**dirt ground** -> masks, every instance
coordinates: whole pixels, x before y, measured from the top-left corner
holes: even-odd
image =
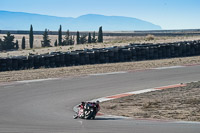
[[[129,71],[139,70],[153,68],[160,67],[173,66],[189,64],[200,64],[200,56],[192,56],[194,57],[178,58],[169,59],[157,60],[144,61],[134,62],[114,63],[104,64],[89,65],[79,66],[64,67],[56,68],[51,68],[45,69],[47,68],[33,69],[28,70],[12,71],[0,72],[0,83],[13,81],[28,80],[37,79],[52,78],[56,78],[74,76],[81,76],[89,74],[104,73],[110,72]]]
[[[34,49],[30,49],[29,46],[29,35],[24,35],[14,34],[15,38],[15,40],[18,40],[20,48],[21,48],[21,41],[23,36],[25,36],[26,40],[26,50],[22,50],[5,52],[0,52],[0,57],[15,56],[23,55],[26,56],[30,54],[42,54],[51,52],[64,51],[64,52],[69,51],[84,49],[101,48],[116,46],[122,46],[127,45],[130,43],[158,43],[183,41],[198,40],[200,39],[200,36],[173,36],[175,37],[169,36],[165,36],[161,37],[149,35],[147,36],[104,36],[104,43],[97,43],[80,45],[66,46],[64,46],[41,48],[42,35],[34,35]],[[49,37],[51,40],[52,47],[55,41],[58,37],[57,35],[49,35]],[[2,40],[4,35],[5,37],[5,34],[0,34],[0,37]],[[153,37],[153,41],[152,38],[149,38],[149,37]],[[64,39],[64,34],[63,37]]]
[[[101,105],[101,112],[108,114],[138,118],[144,118],[168,120],[174,120],[195,121],[200,121],[200,81],[198,82],[188,83],[186,87],[182,87],[174,88],[163,90],[156,91],[142,94],[134,95],[129,96],[118,99],[105,102],[104,101]]]

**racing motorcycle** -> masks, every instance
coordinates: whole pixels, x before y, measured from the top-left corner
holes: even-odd
[[[96,113],[96,107],[94,103],[92,103],[88,102],[87,104],[86,102],[84,106],[80,105],[78,107],[78,112],[72,117],[75,119],[79,118],[84,119],[95,119]]]

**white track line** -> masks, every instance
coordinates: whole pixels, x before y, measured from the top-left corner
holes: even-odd
[[[47,79],[40,79],[30,80],[16,81],[18,83],[26,83],[39,82],[43,81],[54,80],[59,79],[57,78],[49,78]]]
[[[99,76],[108,75],[121,74],[131,72],[133,71],[122,71],[120,72],[116,72],[104,73],[90,74],[88,75],[91,76]],[[148,70],[160,70],[169,69],[180,68],[187,67],[185,66],[171,66],[167,67],[161,67],[155,68],[145,69]],[[142,68],[141,70],[136,70],[132,72],[140,71],[144,71]]]
[[[107,75],[111,75],[118,74],[129,73],[125,71],[120,71],[122,72],[116,72],[104,73],[90,74],[88,75],[91,76],[96,76]]]
[[[101,102],[108,101],[116,98],[111,98],[101,97],[103,98],[99,98],[91,100],[89,101],[94,102],[98,101]]]
[[[186,67],[184,66],[170,66],[168,67],[163,67],[153,68],[151,69],[159,70],[168,69],[179,68]]]
[[[150,88],[152,89],[146,89],[137,91],[129,92],[125,93],[128,94],[136,94],[134,95],[139,94],[150,92],[155,91],[158,89]]]

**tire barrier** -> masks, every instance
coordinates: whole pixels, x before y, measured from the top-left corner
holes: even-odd
[[[136,61],[148,60],[159,59],[171,58],[180,57],[193,56],[200,55],[200,40],[196,41],[190,41],[170,43],[154,44],[130,44],[126,46],[114,47],[106,48],[78,50],[69,52],[54,52],[47,54],[36,55],[22,56],[12,57],[0,58],[0,71],[7,71],[18,70],[31,69],[46,68],[50,68],[68,66],[72,66],[92,64],[109,63],[121,62]]]

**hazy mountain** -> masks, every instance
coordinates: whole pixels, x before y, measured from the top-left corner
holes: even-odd
[[[134,18],[118,16],[108,16],[93,14],[89,14],[81,16],[76,18],[68,17],[60,17],[44,15],[19,12],[0,11],[0,30],[29,30],[31,23],[33,26],[34,30],[43,30],[46,28],[50,30],[58,30],[60,23],[62,26],[64,31],[68,29],[72,31],[91,31],[98,30],[99,27],[102,26],[104,31],[123,31],[144,30],[159,30],[162,28],[159,26],[146,21],[141,20]]]

